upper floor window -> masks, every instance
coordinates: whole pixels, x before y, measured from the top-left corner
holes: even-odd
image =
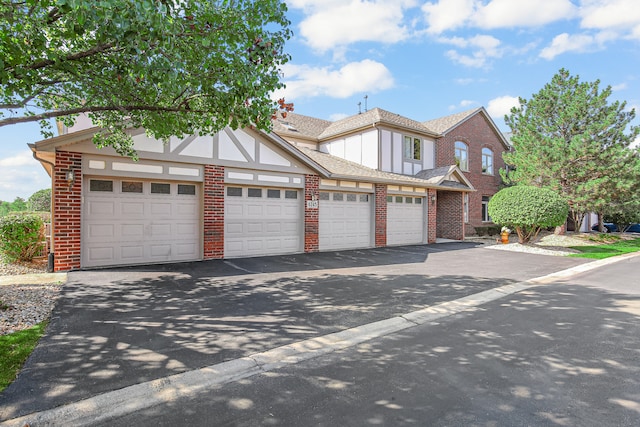
[[[482,151],[482,173],[484,174],[493,175],[493,153],[491,149],[487,148],[483,148]]]
[[[468,148],[465,143],[460,141],[455,141],[455,155],[456,163],[460,168],[461,170],[465,171],[469,171],[468,164]]]
[[[421,160],[421,138],[413,138],[409,136],[404,136],[404,158],[410,160]]]

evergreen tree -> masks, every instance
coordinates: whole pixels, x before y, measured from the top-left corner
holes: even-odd
[[[640,127],[629,124],[635,117],[635,110],[626,111],[626,102],[609,102],[611,87],[599,90],[600,81],[590,82],[581,82],[578,76],[571,76],[568,70],[562,69],[544,87],[529,100],[520,98],[520,106],[512,109],[505,119],[513,134],[511,140],[515,151],[503,155],[506,164],[513,165],[516,169],[500,173],[507,184],[523,184],[549,188],[561,194],[569,203],[571,214],[578,230],[587,211],[602,211],[604,207],[611,203],[615,195],[631,188],[638,179],[634,172],[638,159],[638,152],[629,146],[640,133]]]

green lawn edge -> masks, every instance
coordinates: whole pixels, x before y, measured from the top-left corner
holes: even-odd
[[[589,246],[573,246],[570,248],[580,251],[581,253],[568,255],[574,257],[594,259],[603,259],[611,257],[635,252],[640,251],[640,239],[634,239],[632,240],[623,240],[615,243]]]
[[[48,319],[30,328],[10,334],[0,336],[0,393],[13,382],[27,359],[44,333],[48,324]]]

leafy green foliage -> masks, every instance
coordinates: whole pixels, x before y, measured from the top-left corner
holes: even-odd
[[[44,237],[44,224],[42,218],[36,214],[28,214],[24,215],[16,214],[12,214],[0,218],[0,251],[9,262],[20,261],[31,261],[40,250]]]
[[[26,211],[28,207],[26,201],[20,197],[16,197],[13,202],[0,201],[0,217],[1,217],[13,212],[19,212]]]
[[[612,87],[599,90],[599,82],[581,82],[578,76],[571,76],[567,70],[561,69],[544,87],[529,100],[520,99],[520,106],[513,108],[505,119],[513,133],[511,140],[515,150],[503,155],[505,163],[515,166],[515,170],[500,173],[507,184],[523,184],[549,188],[559,193],[568,201],[574,221],[579,228],[585,213],[590,211],[601,212],[613,205],[615,200],[623,199],[639,181],[640,162],[638,151],[629,147],[640,132],[640,127],[629,124],[635,117],[635,110],[626,111],[626,102],[608,102]]]
[[[11,334],[0,336],[0,392],[3,390],[16,378],[17,374],[43,334],[49,322],[45,321],[31,328],[16,332]]]
[[[61,120],[70,127],[78,114],[87,113],[95,125],[105,129],[93,139],[98,146],[112,146],[121,154],[135,155],[130,138],[125,131],[129,127],[144,128],[154,137],[161,140],[192,133],[212,134],[227,126],[235,128],[254,125],[268,131],[276,104],[270,96],[273,91],[282,87],[280,67],[291,59],[284,51],[284,44],[291,36],[284,0],[178,0],[28,0],[22,1],[0,0],[0,109],[5,111],[0,120],[0,126],[18,123],[40,121],[46,137],[52,135],[49,119]],[[24,116],[17,116],[18,111],[25,111]]]
[[[548,189],[522,185],[502,189],[491,198],[488,205],[489,215],[495,223],[515,229],[518,235],[520,243],[526,243],[537,236],[541,228],[553,227],[563,224],[566,220],[569,208],[567,202],[556,193]]]
[[[49,212],[51,209],[51,188],[46,188],[48,189],[43,189],[36,192],[30,196],[27,202],[30,211]]]

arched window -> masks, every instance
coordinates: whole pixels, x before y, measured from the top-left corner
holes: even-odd
[[[484,174],[493,175],[493,153],[491,149],[487,148],[483,148],[482,151],[482,173]]]
[[[468,148],[465,143],[460,141],[455,141],[455,155],[456,163],[460,168],[461,170],[465,171],[469,171],[468,164]]]

